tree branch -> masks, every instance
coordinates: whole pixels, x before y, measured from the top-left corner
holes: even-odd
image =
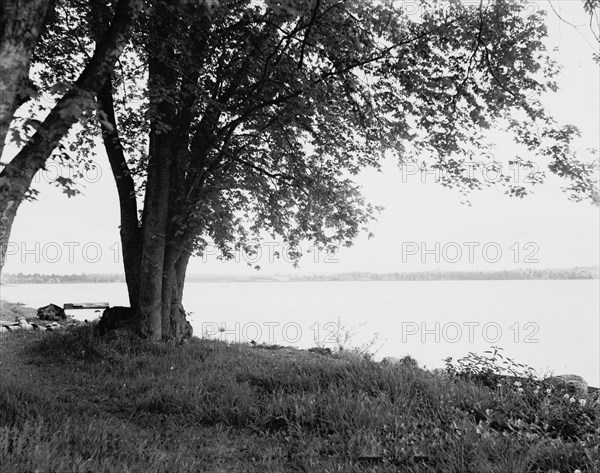
[[[131,308],[136,308],[139,289],[139,272],[141,264],[142,235],[139,223],[135,187],[133,179],[126,161],[117,126],[114,106],[112,80],[108,79],[98,95],[98,103],[105,120],[100,120],[103,141],[115,181],[119,198],[120,210],[120,231],[125,272],[129,291]]]
[[[315,22],[320,6],[322,0],[316,0],[316,4],[313,10],[311,17],[307,26],[301,48],[299,61],[298,62],[298,69],[302,68],[305,52],[305,48],[313,26]]]
[[[467,82],[470,77],[471,73],[471,69],[473,61],[479,50],[479,46],[483,43],[482,39],[483,23],[482,12],[483,4],[483,0],[480,0],[479,11],[479,15],[480,19],[478,32],[477,37],[475,43],[475,48],[469,58],[467,70],[463,79],[459,85],[458,85],[456,93],[453,98],[452,102],[455,108],[460,94]]]
[[[2,172],[1,176],[11,178],[22,176],[30,181],[37,171],[41,169],[59,142],[79,119],[84,107],[93,104],[93,96],[97,94],[110,76],[116,61],[128,40],[130,31],[143,6],[144,0],[120,0],[117,6],[113,20],[101,41],[97,45],[94,55],[70,90],[57,103],[40,126],[37,131],[11,162],[11,166],[6,167]]]
[[[287,174],[279,173],[274,173],[267,170],[249,161],[237,157],[230,153],[227,153],[227,157],[233,161],[237,162],[255,170],[264,175],[277,180],[294,181],[295,177],[291,175]]]

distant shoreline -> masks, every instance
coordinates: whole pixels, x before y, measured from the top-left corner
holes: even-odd
[[[415,272],[394,272],[388,273],[354,272],[331,274],[267,274],[241,275],[191,274],[186,278],[186,282],[214,282],[218,283],[229,282],[348,282],[358,281],[362,282],[385,281],[471,281],[482,280],[486,281],[497,280],[596,280],[600,278],[600,269],[596,267],[578,267],[563,269],[543,269],[539,270],[525,269],[494,271],[445,271],[439,270]],[[73,274],[69,275],[45,274],[8,274],[2,275],[1,285],[40,284],[102,283],[125,283],[125,278],[123,274]]]

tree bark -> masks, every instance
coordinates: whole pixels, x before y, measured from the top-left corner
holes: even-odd
[[[152,35],[149,45],[153,53],[148,55],[148,83],[149,111],[151,119],[148,171],[142,223],[143,237],[138,308],[139,327],[142,334],[148,339],[179,342],[192,335],[191,325],[187,321],[182,301],[186,270],[191,253],[191,245],[187,244],[185,223],[180,220],[184,214],[185,172],[189,157],[188,142],[195,96],[187,90],[196,86],[197,71],[189,71],[183,80],[183,85],[177,86],[181,78],[180,73],[170,66],[177,54],[169,40],[173,29],[178,27],[177,22],[169,11],[162,11],[160,4],[154,12]]]
[[[172,148],[174,143],[172,121],[175,114],[174,102],[166,95],[167,85],[173,84],[176,79],[175,73],[167,64],[174,54],[172,47],[160,39],[166,39],[168,26],[157,10],[154,17],[154,26],[159,36],[154,45],[159,50],[156,54],[150,54],[148,61],[148,80],[149,112],[152,118],[150,127],[148,168],[142,223],[143,227],[139,298],[138,303],[138,320],[142,336],[152,340],[162,340],[163,288],[163,280],[168,278],[165,266],[165,255],[167,248],[168,224],[170,196]]]
[[[0,4],[0,159],[3,155],[4,145],[10,124],[17,109],[28,100],[33,90],[29,78],[30,61],[43,27],[54,8],[55,0],[3,0]],[[10,232],[20,202],[10,200],[1,206],[0,219],[0,274],[4,265]],[[28,187],[26,182],[15,182],[14,186],[17,193],[23,195],[27,192]],[[0,189],[4,185],[0,179]]]
[[[55,0],[3,0],[0,4],[0,157],[2,156],[6,136],[15,112],[29,97],[33,90],[29,78],[30,63],[33,52],[46,22],[54,9]]]
[[[79,115],[73,112],[75,104],[81,109],[90,104],[110,76],[116,62],[128,40],[131,29],[144,4],[144,0],[120,0],[110,27],[97,46],[93,56],[75,83],[72,89],[61,98],[51,111],[30,140],[3,170],[0,174],[0,273],[3,266],[7,245],[17,209],[25,197],[35,175],[44,165],[59,142],[79,119]]]
[[[162,289],[164,274],[164,261],[167,237],[167,231],[169,180],[169,160],[170,152],[169,139],[163,135],[157,135],[151,132],[148,172],[143,220],[142,254],[140,272],[140,282],[138,306],[140,329],[144,337],[154,340],[160,340],[162,336]]]
[[[183,306],[182,301],[186,270],[190,255],[189,251],[182,252],[178,249],[171,247],[167,250],[165,257],[165,277],[163,283],[163,287],[162,298],[163,302],[162,315],[162,340],[180,342],[188,338],[192,335],[192,327],[186,319],[186,314]]]
[[[125,158],[116,121],[113,96],[112,80],[108,79],[98,96],[99,106],[109,124],[101,122],[103,140],[117,189],[120,207],[120,231],[124,269],[131,308],[137,312],[139,293],[141,260],[142,236],[139,222],[135,188],[134,182]]]

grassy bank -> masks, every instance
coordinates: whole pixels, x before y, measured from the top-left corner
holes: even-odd
[[[18,317],[32,318],[36,316],[36,309],[25,306],[22,304],[9,302],[4,300],[0,299],[0,323],[14,323]]]
[[[4,472],[269,472],[273,471],[366,472],[547,472],[553,469],[563,473],[600,471],[599,405],[595,396],[575,398],[532,381],[516,384],[506,380],[490,388],[454,374],[433,374],[417,367],[410,359],[393,366],[290,349],[229,345],[216,341],[193,339],[186,346],[174,347],[115,337],[96,338],[88,325],[59,333],[12,333],[0,336],[0,470]]]

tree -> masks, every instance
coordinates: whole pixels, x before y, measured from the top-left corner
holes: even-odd
[[[589,29],[596,42],[600,44],[600,0],[583,0],[583,9],[590,19],[589,24]],[[549,1],[549,6],[557,17],[563,22],[578,31],[579,26],[575,25],[564,18]],[[600,54],[596,47],[592,58],[598,63],[600,63]]]
[[[18,107],[28,100],[30,96],[34,91],[29,76],[30,63],[33,52],[43,28],[54,8],[54,1],[48,0],[24,1],[18,0],[0,2],[0,147],[3,147],[10,123]]]
[[[586,13],[590,16],[590,21],[589,26],[592,33],[597,43],[600,45],[600,24],[599,20],[600,14],[600,0],[584,0],[584,9]],[[596,50],[593,56],[595,61],[600,64],[600,52]]]
[[[443,184],[467,191],[486,185],[464,169],[473,169],[493,160],[493,151],[485,134],[491,128],[505,129],[518,144],[544,161],[550,171],[566,178],[571,197],[598,202],[593,163],[580,162],[572,152],[571,143],[578,133],[576,127],[558,125],[532,96],[557,89],[553,79],[558,69],[542,44],[546,31],[542,11],[528,16],[522,1],[502,0],[466,6],[460,2],[421,2],[419,11],[412,13],[390,0],[374,2],[326,0],[275,1],[167,2],[156,0],[142,19],[132,49],[126,55],[129,65],[115,71],[98,97],[104,143],[117,183],[121,208],[124,261],[130,297],[141,335],[151,339],[180,340],[191,333],[181,301],[188,258],[201,253],[209,243],[218,245],[226,259],[239,247],[251,252],[264,235],[280,235],[299,259],[301,241],[307,238],[323,248],[350,244],[378,210],[365,202],[352,178],[364,167],[377,167],[384,153],[394,154],[401,164],[414,157],[443,172]],[[522,198],[529,190],[503,174],[508,194]],[[534,163],[516,156],[514,162],[530,168]],[[139,220],[136,196],[143,199],[143,213]],[[129,84],[129,96],[119,92],[123,83]],[[544,176],[536,172],[532,180],[540,183]]]
[[[60,63],[57,59],[72,52],[73,43],[85,43],[91,47],[90,34],[82,38],[86,28],[79,26],[73,31],[64,18],[58,18],[58,12],[67,12],[67,18],[71,10],[92,6],[100,2],[78,0],[60,2],[35,0],[27,2],[13,0],[1,3],[0,32],[0,84],[2,95],[0,106],[0,141],[3,145],[11,122],[16,124],[12,138],[18,143],[25,142],[18,154],[4,168],[0,174],[0,273],[4,262],[8,241],[16,213],[20,205],[28,196],[33,178],[38,171],[42,169],[53,152],[72,127],[95,102],[95,97],[111,73],[115,63],[128,40],[131,29],[142,8],[143,0],[120,0],[116,5],[109,26],[101,38],[97,38],[93,54],[85,56],[88,60],[83,64],[74,57],[67,63]],[[36,86],[30,78],[29,70],[32,57],[54,66],[50,73],[42,71],[40,89],[46,91],[61,92],[55,105],[41,122],[33,119],[15,121],[15,114],[19,106],[36,94]],[[30,137],[23,137],[23,129],[29,127],[35,131]],[[92,30],[93,19],[88,16],[87,29]],[[58,43],[53,41],[56,36],[69,39]],[[44,25],[50,22],[45,34],[41,34]],[[57,30],[68,31],[67,35],[57,34]],[[70,182],[63,180],[63,184],[69,186]]]
[[[467,192],[485,185],[471,171],[495,160],[486,131],[503,128],[525,150],[537,156],[554,173],[565,178],[570,196],[598,202],[594,163],[578,161],[570,146],[579,132],[573,126],[559,126],[533,97],[557,89],[553,79],[559,70],[542,44],[546,31],[542,11],[529,15],[522,1],[504,0],[466,4],[457,1],[409,3],[410,9],[395,1],[325,0],[147,0],[138,21],[128,21],[123,8],[135,13],[142,2],[120,0],[114,10],[111,2],[64,0],[76,13],[75,19],[88,18],[72,33],[63,20],[52,23],[51,36],[39,46],[38,62],[46,85],[73,74],[75,87],[68,90],[18,155],[0,175],[2,219],[13,223],[4,203],[7,195],[19,205],[35,173],[78,117],[87,127],[76,147],[82,152],[88,151],[99,128],[115,179],[121,208],[121,236],[129,296],[140,334],[151,339],[180,340],[192,333],[181,302],[188,258],[204,251],[209,243],[218,245],[226,259],[239,247],[250,253],[265,235],[279,235],[291,248],[290,256],[301,258],[301,242],[306,238],[324,249],[351,244],[379,210],[366,203],[353,179],[363,167],[377,167],[386,153],[403,163],[418,158],[426,166],[442,171],[442,184]],[[522,198],[529,189],[513,181],[499,168],[508,194]],[[78,80],[78,58],[86,57],[94,42],[105,60],[89,60]],[[531,161],[514,156],[513,163],[535,170]],[[544,174],[532,172],[532,182],[541,183]],[[115,58],[124,48],[118,68],[112,68]],[[97,99],[97,110],[88,109],[94,94]],[[126,37],[132,23],[135,29],[128,44]]]
[[[27,1],[13,0],[0,2],[0,159],[3,155],[5,139],[11,122],[15,113],[19,107],[29,100],[34,91],[34,86],[29,77],[30,63],[34,48],[38,41],[43,28],[54,8],[54,1],[48,0]],[[12,205],[10,209],[5,209],[0,217],[0,273],[4,261],[10,230],[16,209]],[[1,197],[4,203],[4,190]]]

